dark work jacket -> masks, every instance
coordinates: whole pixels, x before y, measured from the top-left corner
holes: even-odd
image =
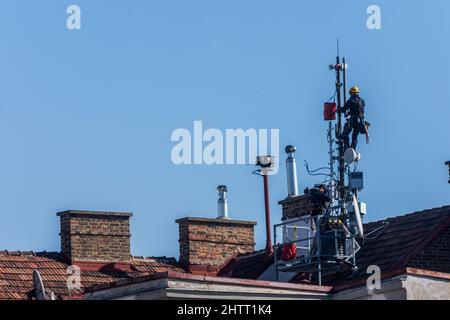
[[[348,110],[350,112],[350,116],[352,120],[358,120],[358,119],[363,122],[365,114],[365,101],[357,94],[353,94],[347,101],[343,107],[342,110],[345,114]]]

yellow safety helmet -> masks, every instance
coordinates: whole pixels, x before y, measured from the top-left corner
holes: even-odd
[[[359,88],[357,86],[353,86],[349,91],[350,95],[357,94],[359,93]]]

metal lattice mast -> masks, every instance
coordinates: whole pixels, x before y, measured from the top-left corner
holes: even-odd
[[[329,121],[328,125],[327,138],[329,146],[329,180],[330,178],[328,189],[329,187],[329,194],[331,201],[331,205],[329,206],[333,209],[334,205],[334,201],[336,198],[335,189],[336,191],[335,180],[335,168],[334,170],[335,163],[334,146],[335,140],[333,136],[333,126],[331,121]]]
[[[336,133],[336,139],[338,146],[338,170],[339,174],[338,185],[338,193],[339,205],[341,209],[341,214],[344,215],[345,213],[344,202],[345,204],[345,173],[344,154],[342,136],[342,114],[341,107],[342,109],[341,98],[341,77],[340,73],[342,68],[339,55],[336,58],[336,63],[334,67],[336,74],[336,81],[335,85],[336,89],[337,109],[338,117]]]

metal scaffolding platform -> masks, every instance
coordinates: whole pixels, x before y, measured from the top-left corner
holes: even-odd
[[[325,215],[307,216],[289,220],[274,226],[275,254],[274,253],[277,278],[279,272],[313,273],[317,273],[318,277],[319,285],[321,285],[321,279],[323,275],[336,272],[344,265],[352,268],[356,268],[356,254],[360,248],[360,246],[353,235],[338,218]],[[294,243],[296,249],[295,256],[288,259],[282,255],[280,260],[279,250],[285,250],[285,247],[291,247]],[[281,243],[276,240],[282,238]],[[282,234],[280,238],[280,231]]]

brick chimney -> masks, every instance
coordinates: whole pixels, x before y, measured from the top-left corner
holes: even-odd
[[[219,270],[221,266],[236,254],[241,253],[253,252],[255,244],[254,237],[254,227],[257,222],[226,219],[196,218],[189,217],[176,220],[179,225],[180,263],[185,266],[193,273],[202,273],[209,270],[211,274]]]
[[[124,264],[130,261],[130,229],[129,220],[132,215],[131,213],[87,211],[70,210],[57,213],[60,218],[61,251],[65,258],[72,264],[82,264],[91,263],[91,265]]]
[[[302,195],[300,196],[290,197],[278,202],[282,207],[282,221],[297,218],[304,216],[311,215],[313,207],[313,203],[310,195]]]
[[[324,191],[325,186],[321,185],[317,185],[312,188],[306,188],[303,195],[298,196],[288,197],[285,199],[278,202],[278,204],[282,206],[282,221],[303,217],[305,216],[321,214],[324,208],[326,208],[327,204],[330,200],[326,195]]]

